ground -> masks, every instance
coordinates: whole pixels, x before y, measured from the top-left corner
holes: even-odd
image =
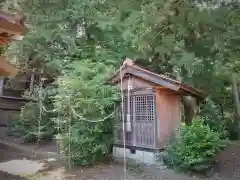
[[[15,150],[11,148],[11,151],[10,148],[2,144],[0,144],[0,162],[3,162],[8,161],[14,159],[22,158],[24,156],[22,152]],[[28,179],[24,178],[17,176],[9,174],[5,172],[0,171],[0,179],[3,180],[26,180]]]
[[[226,143],[227,145],[225,149],[220,153],[219,154],[216,159],[217,162],[215,167],[215,171],[221,175],[221,177],[226,179],[233,180],[240,180],[240,142],[238,141],[235,142],[231,141],[227,141]]]
[[[123,164],[118,164],[111,162],[108,164],[99,164],[95,166],[82,168],[78,167],[73,168],[69,171],[64,172],[64,169],[61,173],[62,166],[56,165],[50,170],[46,170],[43,174],[43,170],[38,174],[33,175],[30,179],[33,180],[37,179],[42,180],[40,179],[47,180],[69,180],[73,179],[86,180],[120,180],[124,178]],[[165,180],[187,180],[194,179],[183,175],[178,174],[171,170],[160,170],[161,175],[157,177],[149,168],[145,168],[143,172],[142,169],[136,167],[132,168],[129,167],[127,173],[127,179],[130,180],[160,180],[158,179]],[[21,159],[25,158],[37,160],[42,159],[31,155],[28,152],[27,154],[21,151],[15,149],[11,147],[0,144],[0,162],[4,162],[9,161],[15,159]],[[1,180],[26,180],[30,178],[22,178],[19,176],[14,176],[1,172],[0,177]]]
[[[240,172],[240,164],[239,159],[240,145],[228,145],[226,149],[217,157],[218,165],[215,166],[216,170],[216,174],[209,178],[203,177],[202,178],[195,176],[188,176],[183,174],[177,173],[175,171],[164,168],[155,168],[147,166],[143,168],[141,167],[128,167],[127,174],[127,179],[130,180],[202,180],[240,180],[240,176],[238,172]],[[100,164],[90,167],[76,167],[71,169],[71,171],[67,171],[63,165],[55,162],[56,163],[49,163],[49,167],[36,173],[29,176],[25,176],[25,178],[19,176],[15,176],[8,174],[4,172],[0,172],[0,179],[3,180],[75,180],[73,179],[82,180],[123,180],[124,176],[123,165],[111,162],[107,164]],[[28,152],[28,153],[18,150],[12,147],[0,144],[0,163],[10,161],[10,160],[27,158],[36,161],[42,161],[43,163],[43,158],[38,157]]]

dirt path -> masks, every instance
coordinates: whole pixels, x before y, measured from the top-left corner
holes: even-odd
[[[87,168],[79,167],[72,168],[72,171],[66,171],[63,166],[59,166],[59,164],[53,163],[53,169],[38,173],[30,177],[23,179],[18,176],[14,177],[5,177],[4,175],[2,179],[0,175],[0,180],[25,180],[29,179],[34,180],[76,180],[123,180],[124,176],[123,165],[121,164],[117,164],[112,162],[108,164],[99,164],[92,167]],[[135,167],[134,169],[129,167],[127,173],[127,179],[130,180],[200,180],[193,177],[187,177],[189,176],[179,174],[171,170],[163,169],[154,169],[149,167],[144,169]],[[6,146],[0,144],[0,162],[4,162],[16,159],[22,159],[24,156],[28,159],[39,160],[38,157],[33,157],[32,154],[24,152],[20,150],[17,150],[12,147]],[[52,146],[48,145],[41,148],[42,151],[56,150],[56,145]],[[35,146],[31,147],[29,144],[25,147],[34,149]]]
[[[215,167],[217,173],[219,173],[221,177],[230,180],[240,180],[240,143],[239,141],[233,142],[227,141],[226,144],[227,144],[225,149],[216,157],[217,163]]]
[[[124,175],[123,166],[118,164],[110,164],[106,165],[98,165],[91,168],[78,168],[74,169],[71,173],[74,174],[76,179],[87,180],[122,180],[124,179]],[[134,167],[136,168],[128,168],[127,175],[127,179],[130,180],[200,180],[197,178],[193,177],[189,177],[185,175],[178,174],[175,172],[171,170],[163,170],[159,169],[155,173],[151,170],[147,168],[143,170],[142,168],[138,168]]]
[[[54,164],[52,164],[54,168],[43,172],[37,173],[31,176],[32,177],[23,178],[19,176],[15,176],[8,174],[4,172],[0,172],[0,179],[3,180],[29,180],[27,179],[36,180],[94,180],[123,180],[124,176],[123,165],[112,163],[106,164],[101,164],[91,167],[87,168],[77,167],[74,168],[70,171],[66,171],[64,167]],[[172,170],[160,169],[153,171],[152,167],[143,169],[134,167],[136,168],[128,168],[127,175],[127,180],[200,180],[196,178],[178,174]],[[0,144],[0,162],[6,162],[12,160],[21,159],[25,158],[38,160],[37,158],[23,152],[7,146]]]

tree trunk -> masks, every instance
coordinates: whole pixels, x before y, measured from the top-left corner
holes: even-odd
[[[240,104],[239,93],[238,89],[237,82],[235,75],[233,73],[232,78],[232,87],[233,97],[235,105],[235,111],[234,124],[235,124],[237,129],[236,129],[238,134],[238,138],[240,138],[239,126],[240,116]]]
[[[221,119],[224,120],[225,119],[224,116],[224,108],[222,104],[219,104],[220,109],[221,113]]]
[[[240,86],[237,86],[239,97],[240,95]]]
[[[191,125],[193,119],[197,112],[198,108],[197,102],[195,98],[190,96],[186,96],[182,98],[183,102],[184,110],[184,118],[185,116],[184,120],[186,125]]]

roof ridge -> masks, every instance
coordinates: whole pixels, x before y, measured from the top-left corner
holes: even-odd
[[[147,69],[135,64],[131,65],[131,66],[140,69],[138,70],[142,70],[156,76],[158,76],[162,78],[167,79],[174,82],[181,83],[183,82],[181,80],[177,80],[176,78],[176,80],[169,77],[163,74],[156,73],[152,71]]]

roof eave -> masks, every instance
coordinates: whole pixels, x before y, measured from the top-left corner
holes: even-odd
[[[201,99],[205,97],[202,92],[199,91],[194,88],[189,86],[185,84],[180,81],[171,79],[163,75],[159,75],[149,71],[141,68],[135,65],[130,65],[126,64],[123,66],[110,77],[107,81],[110,83],[114,84],[119,82],[120,80],[120,70],[124,71],[123,72],[123,75],[129,73],[135,76],[140,77],[144,79],[152,82],[155,84],[167,87],[175,91],[179,91],[181,90],[187,94]],[[173,84],[171,85],[166,85],[166,83],[158,82],[157,83],[156,78],[162,79],[168,83]],[[140,73],[138,72],[137,71],[142,71],[144,73],[149,75],[149,77],[154,77],[152,78],[148,78],[145,76],[140,75]],[[137,74],[132,71],[131,70],[132,69],[136,69]],[[129,70],[126,70],[127,67],[131,69]],[[155,80],[152,79],[154,78]]]
[[[182,91],[183,91],[189,94],[190,95],[200,99],[204,99],[205,97],[205,95],[200,91],[194,88],[190,87],[185,84],[182,83],[181,87]]]
[[[113,84],[118,82],[120,79],[120,70],[124,71],[126,68],[126,67],[130,67],[130,66],[126,64],[121,67],[119,68],[121,69],[119,69],[111,76],[107,79],[107,82],[112,83],[113,83]],[[124,74],[127,72],[123,72],[123,77],[124,75]]]

